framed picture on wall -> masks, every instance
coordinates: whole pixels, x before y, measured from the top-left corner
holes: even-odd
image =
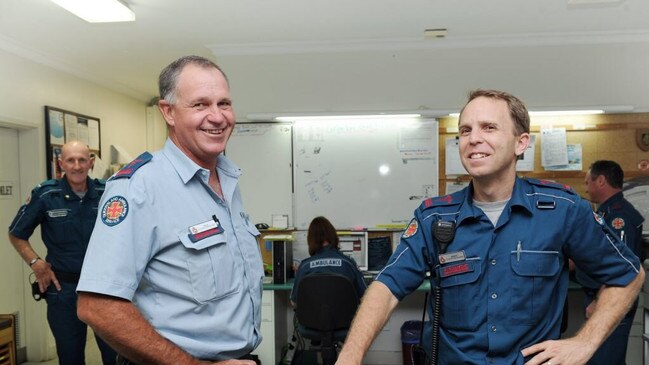
[[[47,178],[50,179],[60,178],[62,173],[57,160],[60,155],[63,144],[70,141],[77,140],[87,145],[90,149],[91,155],[101,157],[100,130],[100,122],[99,118],[89,116],[50,106],[45,106],[46,157],[48,162],[47,167]]]

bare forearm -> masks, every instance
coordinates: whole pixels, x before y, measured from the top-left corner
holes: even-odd
[[[625,287],[609,287],[605,286],[600,289],[595,309],[590,317],[584,324],[577,334],[576,337],[594,345],[596,350],[612,332],[631,307],[637,296],[643,284],[645,275],[644,271],[641,267],[640,272],[634,280]]]
[[[155,330],[144,318],[139,311],[131,302],[118,298],[90,293],[79,293],[78,308],[78,314],[80,319],[90,325],[97,334],[119,353],[135,363],[148,364],[197,364],[201,363],[171,342],[159,335]]]
[[[31,246],[30,243],[26,240],[21,239],[9,233],[9,239],[11,243],[15,249],[26,263],[29,263],[33,259],[39,256]]]
[[[397,299],[383,283],[377,282],[373,282],[364,295],[361,305],[356,314],[340,355],[336,364],[340,365],[347,364],[361,364],[364,355],[369,348],[372,342],[389,318],[390,315],[398,303]]]

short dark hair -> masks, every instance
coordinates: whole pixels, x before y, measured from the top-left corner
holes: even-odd
[[[176,101],[176,88],[179,74],[180,74],[186,65],[193,64],[205,68],[215,68],[223,75],[226,81],[229,84],[228,78],[220,67],[210,60],[200,56],[191,55],[182,57],[174,61],[162,70],[159,76],[159,88],[160,98],[173,105]]]
[[[510,115],[514,121],[515,133],[517,135],[530,132],[530,119],[528,111],[524,103],[512,94],[502,91],[490,89],[477,89],[469,92],[467,104],[478,97],[485,97],[505,101],[508,106]],[[466,106],[466,103],[460,113],[461,115]]]
[[[337,249],[339,249],[339,239],[335,228],[327,218],[320,216],[313,219],[310,224],[308,229],[307,238],[309,253],[311,256],[318,252],[323,246],[323,242],[328,242],[330,247]]]
[[[598,160],[591,164],[589,168],[591,180],[595,180],[599,175],[604,176],[608,184],[617,189],[622,189],[623,184],[624,176],[623,170],[619,164],[613,161],[609,160]]]

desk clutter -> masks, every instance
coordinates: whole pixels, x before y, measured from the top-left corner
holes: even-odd
[[[306,230],[262,230],[258,240],[264,266],[265,274],[264,284],[285,284],[293,278],[301,261],[309,257]],[[370,279],[384,267],[399,241],[402,231],[401,229],[386,230],[338,231],[340,240],[340,252],[354,259],[360,270]]]

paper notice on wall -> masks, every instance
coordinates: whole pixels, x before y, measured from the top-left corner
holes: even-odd
[[[568,155],[566,139],[566,132],[565,128],[545,128],[541,130],[542,164],[543,167],[562,165],[568,165]]]
[[[568,160],[568,164],[564,165],[548,166],[545,167],[546,170],[567,171],[582,171],[582,144],[568,144],[567,147]]]

